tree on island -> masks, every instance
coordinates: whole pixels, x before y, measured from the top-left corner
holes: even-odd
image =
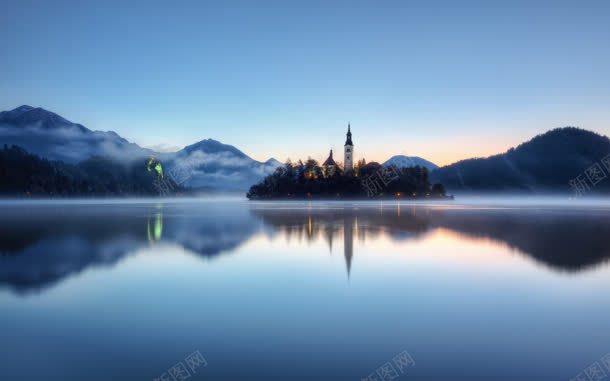
[[[442,184],[431,185],[427,168],[417,166],[408,168],[384,167],[374,161],[367,164],[364,160],[359,161],[353,171],[345,173],[340,165],[330,171],[324,166],[320,166],[316,160],[309,158],[304,163],[300,160],[295,164],[289,159],[272,174],[264,178],[260,183],[253,185],[247,193],[249,199],[309,198],[346,198],[399,197],[411,198],[428,197],[445,197],[445,190]]]

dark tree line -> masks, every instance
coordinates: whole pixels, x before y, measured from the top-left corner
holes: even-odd
[[[0,151],[0,194],[11,196],[117,196],[140,195],[156,195],[160,193],[154,184],[156,173],[147,171],[146,166],[148,158],[135,159],[129,163],[118,162],[109,158],[99,157],[94,157],[73,165],[58,161],[51,161],[29,153],[19,146],[4,146]]]
[[[321,166],[314,159],[309,159],[305,162],[300,161],[295,164],[289,160],[272,174],[266,177],[259,183],[252,186],[246,195],[250,199],[307,198],[360,198],[383,197],[445,197],[444,187],[440,184],[431,185],[428,170],[422,167],[384,169],[380,164],[373,162],[366,164],[362,163],[351,173],[344,174],[340,167],[329,168]]]

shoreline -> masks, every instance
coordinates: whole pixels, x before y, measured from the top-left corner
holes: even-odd
[[[405,201],[437,200],[444,200],[453,201],[455,198],[453,194],[448,196],[410,196],[406,197],[400,196],[389,196],[367,197],[337,197],[315,196],[299,196],[277,197],[260,197],[246,198],[250,201],[287,201],[291,200],[300,201],[384,201],[388,200]]]

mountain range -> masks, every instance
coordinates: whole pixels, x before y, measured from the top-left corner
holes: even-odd
[[[431,181],[440,182],[451,192],[521,192],[536,193],[559,192],[564,193],[572,191],[569,182],[579,177],[586,185],[586,190],[592,193],[608,193],[610,189],[610,182],[606,179],[610,173],[610,139],[597,133],[574,127],[564,127],[551,130],[503,153],[484,158],[476,158],[464,160],[439,168],[431,173]],[[591,168],[599,168],[598,178],[589,178]]]
[[[112,131],[93,131],[47,110],[24,105],[10,111],[0,112],[0,144],[20,146],[28,152],[52,161],[60,160],[68,164],[82,163],[93,158],[108,158],[135,168],[150,156],[154,156],[163,162],[165,170],[177,184],[188,188],[243,191],[273,172],[283,164],[272,158],[264,162],[256,161],[235,147],[212,139],[205,139],[172,153],[157,152],[128,141]],[[610,140],[605,136],[575,127],[564,127],[549,131],[503,153],[484,158],[467,159],[439,168],[434,164],[420,157],[397,155],[384,162],[384,166],[410,167],[418,165],[429,169],[431,181],[442,183],[449,192],[571,192],[570,181],[578,177],[585,180],[587,189],[596,192],[608,193],[610,189],[610,180],[602,181],[610,176]],[[594,181],[586,176],[588,169],[598,167],[602,176]],[[100,167],[105,162],[96,159],[95,164]]]
[[[173,153],[156,152],[128,141],[112,131],[93,131],[80,124],[74,123],[52,112],[39,108],[24,105],[9,111],[0,112],[0,143],[7,145],[16,145],[23,148],[28,152],[49,160],[75,164],[94,157],[111,158],[118,162],[129,164],[154,156],[162,160],[167,173],[177,177],[176,181],[187,187],[226,190],[243,190],[275,170],[281,163],[272,158],[264,162],[254,160],[235,147],[210,139],[203,140]]]

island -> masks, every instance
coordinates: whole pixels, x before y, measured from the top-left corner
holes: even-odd
[[[453,198],[447,195],[444,186],[439,183],[431,184],[427,168],[418,166],[401,168],[393,166],[383,166],[376,162],[366,163],[362,160],[351,171],[346,171],[341,167],[328,161],[321,165],[312,158],[303,163],[300,159],[296,164],[288,161],[274,172],[263,179],[260,183],[253,185],[247,193],[247,198],[251,200],[278,199],[343,199],[350,198],[354,199],[403,198],[409,199],[432,198]]]
[[[300,160],[294,164],[289,158],[284,165],[280,166],[271,174],[265,177],[261,182],[251,186],[246,195],[249,200],[298,198],[299,199],[313,198],[334,199],[351,198],[355,199],[388,198],[447,198],[445,188],[441,183],[431,184],[428,169],[424,166],[401,167],[389,164],[383,165],[376,162],[367,163],[364,158],[354,164],[354,146],[350,124],[348,123],[344,151],[344,160],[343,164],[335,162],[332,148],[328,157],[321,166],[316,160],[309,158],[304,163]]]

